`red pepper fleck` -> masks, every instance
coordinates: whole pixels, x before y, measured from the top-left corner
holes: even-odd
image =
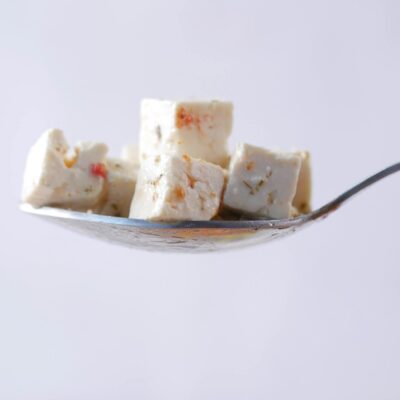
[[[177,112],[177,119],[176,124],[178,128],[183,128],[181,127],[187,126],[191,124],[193,120],[192,116],[188,113],[184,107],[180,107]]]
[[[200,126],[200,118],[184,108],[182,105],[177,111],[176,120],[176,124],[177,128],[189,127],[193,125],[195,125],[198,129]]]
[[[102,163],[95,163],[97,164],[92,164],[90,168],[90,171],[92,175],[106,179],[107,175],[107,171],[105,165]]]

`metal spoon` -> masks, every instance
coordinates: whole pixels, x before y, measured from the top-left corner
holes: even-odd
[[[189,252],[193,253],[215,251],[225,249],[242,247],[265,242],[293,233],[315,221],[326,218],[329,214],[336,210],[347,200],[362,190],[380,180],[400,170],[400,162],[390,166],[370,177],[348,190],[332,201],[312,212],[295,218],[279,220],[234,220],[192,221],[172,223],[158,223],[142,220],[105,216],[48,207],[44,207],[36,209],[27,204],[21,204],[20,209],[25,212],[39,216],[68,228],[90,236],[130,247],[154,251],[175,252]]]

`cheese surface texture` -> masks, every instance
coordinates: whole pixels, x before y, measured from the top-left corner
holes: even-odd
[[[224,174],[222,168],[216,165],[184,155],[171,155],[164,154],[149,157],[141,163],[138,178],[130,212],[130,218],[146,219],[158,221],[203,220],[208,220],[214,217],[218,212],[224,183]]]
[[[95,211],[100,214],[112,216],[125,217],[129,216],[130,207],[135,189],[138,167],[138,166],[130,162],[125,161],[121,159],[107,159],[105,164],[107,173],[106,190],[103,204]]]
[[[223,201],[224,206],[243,213],[277,219],[290,217],[292,212],[292,203],[296,190],[301,163],[301,158],[298,154],[274,152],[246,144],[241,144],[237,148],[231,159],[229,168],[227,185]]]
[[[232,103],[219,101],[185,101],[181,102],[165,100],[144,99],[141,104],[140,151],[141,161],[149,156],[157,154],[168,154],[187,155],[223,166],[227,164],[228,155],[227,141],[232,129],[232,114],[233,108]]]
[[[29,152],[25,170],[22,194],[22,200],[36,207],[48,205],[81,210],[85,210],[95,207],[101,200],[104,193],[104,176],[100,173],[93,174],[93,166],[97,167],[100,172],[105,161],[108,149],[106,144],[90,142],[80,142],[74,149],[70,149],[62,131],[57,129],[53,129],[45,132],[32,147]]]

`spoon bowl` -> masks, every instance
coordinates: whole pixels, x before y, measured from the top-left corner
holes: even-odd
[[[400,170],[400,162],[388,167],[363,181],[317,210],[294,218],[277,220],[266,219],[238,220],[189,221],[172,223],[154,222],[143,220],[106,216],[50,207],[35,208],[27,204],[23,204],[19,207],[24,212],[38,216],[67,228],[89,236],[129,247],[153,251],[200,253],[242,247],[262,243],[285,236],[305,227],[316,221],[323,219],[336,210],[347,200],[365,188],[390,175]]]

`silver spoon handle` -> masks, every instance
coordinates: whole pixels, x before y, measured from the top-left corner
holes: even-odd
[[[312,217],[311,219],[315,219],[328,214],[333,211],[340,207],[344,202],[355,195],[359,192],[375,183],[384,178],[390,175],[400,171],[400,161],[386,168],[366,179],[361,182],[345,192],[332,201],[311,213]]]

